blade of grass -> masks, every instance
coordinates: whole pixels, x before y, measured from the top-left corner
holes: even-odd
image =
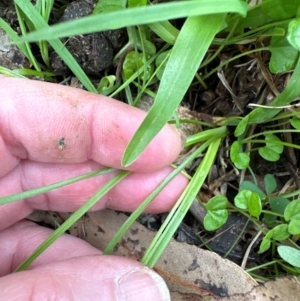
[[[139,206],[130,216],[122,226],[117,232],[104,250],[104,254],[110,254],[116,246],[119,241],[131,227],[133,223],[148,206],[151,202],[166,185],[178,174],[183,171],[185,167],[189,164],[203,152],[208,145],[203,145],[205,146],[201,146],[196,150],[186,159],[170,174],[161,182]],[[214,137],[225,137],[227,133],[226,127],[215,128],[212,133],[211,131],[209,137],[206,135],[207,139]]]
[[[237,0],[200,0],[194,1],[188,1],[167,3],[128,9],[101,14],[93,15],[72,21],[65,22],[60,24],[38,30],[20,38],[20,42],[31,42],[77,35],[118,28],[152,23],[190,16],[224,13],[229,12],[238,13],[245,17],[246,15],[248,6],[244,2]],[[24,0],[14,0],[19,4]],[[206,23],[205,27],[207,31],[209,29]]]
[[[117,170],[113,168],[104,168],[99,170],[95,171],[76,177],[71,178],[67,180],[56,183],[55,183],[38,188],[23,192],[3,197],[0,198],[0,205],[4,205],[5,204],[10,203],[21,200],[38,195],[38,194],[42,194],[55,189],[83,180],[115,171]]]
[[[4,67],[1,67],[0,65],[0,74],[2,74],[14,77],[23,78],[27,78],[23,76],[22,76],[17,69],[15,70],[10,70]]]
[[[30,62],[34,67],[37,71],[41,71],[41,70],[40,66],[31,50],[31,47],[29,43],[27,42],[25,42],[25,46],[27,54],[28,54],[28,58]],[[21,12],[17,6],[15,6],[16,10],[17,18],[18,18],[19,26],[23,35],[26,35],[27,31],[27,29],[23,20],[22,11]]]
[[[48,41],[57,53],[64,61],[67,65],[73,72],[89,92],[97,93],[96,89],[92,83],[75,59],[64,45],[59,39],[52,39]],[[15,0],[15,2],[18,6],[34,25],[37,30],[44,28],[49,28],[48,24],[38,12],[34,6],[33,6],[29,0]]]
[[[210,170],[215,159],[216,154],[219,148],[221,138],[215,138],[207,141],[200,147],[208,147],[207,151],[200,165],[197,169],[195,174],[186,189],[177,203],[169,214],[167,218],[161,228],[158,232],[145,253],[142,259],[142,262],[150,267],[154,266],[179,226],[204,182]]]
[[[14,43],[15,42],[19,39],[19,36],[17,34],[10,26],[6,21],[1,18],[0,19],[0,28],[2,28]],[[29,55],[27,49],[25,45],[25,43],[21,43],[17,45],[19,49],[29,60]]]
[[[46,249],[57,239],[77,221],[81,217],[98,202],[100,198],[104,196],[107,192],[127,176],[131,173],[128,171],[120,171],[119,173],[96,192],[87,202],[74,213],[57,229],[29,256],[14,272],[18,272],[24,270]]]
[[[36,7],[39,12],[46,22],[48,23],[51,11],[52,11],[54,0],[49,0],[51,1],[45,0],[40,0],[36,2]],[[44,41],[40,41],[39,44],[40,52],[43,59],[48,68],[51,68],[50,60],[49,55],[49,51],[48,42]]]
[[[182,28],[174,46],[172,50],[160,83],[159,89],[154,103],[146,117],[128,145],[123,156],[122,161],[123,166],[127,166],[134,162],[154,137],[162,128],[167,122],[170,117],[178,106],[187,90],[195,75],[195,74],[215,35],[218,31],[224,20],[224,15],[213,15],[194,17],[189,17]],[[208,29],[207,24],[210,25]]]
[[[162,22],[158,22],[149,24],[149,26],[151,29],[153,31],[161,38],[166,42],[169,44],[173,45],[174,44],[179,33],[179,30],[174,27],[169,21],[164,21]]]

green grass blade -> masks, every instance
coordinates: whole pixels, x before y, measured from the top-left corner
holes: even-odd
[[[15,42],[19,39],[19,36],[17,34],[6,21],[1,18],[0,19],[0,28],[2,28],[14,43]],[[29,59],[29,55],[26,48],[25,44],[21,43],[23,44],[18,44],[18,47],[21,52]]]
[[[26,77],[21,75],[18,70],[19,69],[11,70],[0,66],[0,74],[3,74],[9,76],[21,78],[26,78]]]
[[[30,43],[26,42],[25,43],[26,51],[28,55],[28,58],[30,62],[34,67],[37,71],[41,71],[41,68],[34,55],[31,50],[31,48]],[[19,25],[21,31],[23,35],[26,35],[27,31],[27,28],[23,19],[22,13],[16,5],[16,12]]]
[[[80,66],[75,59],[64,45],[59,39],[52,39],[48,41],[54,49],[58,54],[64,61],[77,77],[86,88],[88,90],[91,92],[97,93],[96,89]],[[44,19],[38,12],[35,7],[31,4],[29,0],[15,0],[15,2],[18,6],[28,18],[34,25],[38,29],[49,28],[48,24]]]
[[[196,150],[185,160],[163,180],[139,206],[130,216],[122,226],[117,232],[104,250],[104,254],[110,254],[116,246],[117,244],[129,229],[133,223],[148,206],[151,202],[153,198],[157,196],[160,191],[178,174],[183,171],[186,166],[188,165],[196,158],[207,148],[208,144],[203,144]],[[227,135],[227,131],[226,127],[215,128],[213,132],[209,132],[210,136],[206,135],[207,140],[212,141],[212,138],[220,137],[224,137]]]
[[[179,34],[179,30],[176,29],[171,23],[167,21],[162,21],[164,22],[158,22],[149,24],[149,26],[151,29],[153,31],[161,38],[166,42],[169,44],[173,45],[175,43],[176,39]]]
[[[216,154],[219,148],[221,138],[215,138],[207,141],[200,147],[208,147],[207,151],[201,163],[192,179],[183,194],[181,199],[177,203],[178,206],[174,206],[161,228],[156,235],[146,252],[142,260],[142,262],[150,267],[154,266],[174,234],[180,224],[195,198],[204,182],[208,174],[215,159]]]
[[[93,177],[101,175],[115,171],[117,169],[111,168],[104,168],[97,171],[95,171],[76,177],[71,178],[67,180],[48,185],[35,189],[3,197],[0,198],[0,205],[4,205],[5,204],[10,203],[21,200],[38,195],[38,194],[42,194],[55,189],[72,184],[79,181],[87,179]]]
[[[194,77],[197,70],[213,39],[223,22],[225,17],[222,13],[217,15],[211,15],[195,17],[189,17],[182,28],[175,44],[173,48],[161,80],[159,89],[153,106],[130,142],[126,149],[122,159],[123,166],[127,166],[134,162],[154,137],[163,127],[178,106],[187,90]],[[209,28],[205,25],[210,24]]]
[[[72,225],[97,203],[101,197],[102,197],[111,189],[128,175],[131,173],[128,171],[122,171],[118,174],[108,182],[97,192],[81,207],[72,215],[57,229],[29,256],[15,271],[16,272],[24,270],[46,249],[68,229]]]
[[[244,16],[246,15],[248,6],[243,1],[235,0],[200,0],[192,1],[187,1],[167,3],[149,6],[145,6],[95,15],[93,15],[76,20],[70,21],[49,27],[41,29],[36,32],[31,33],[21,38],[20,42],[39,41],[43,40],[70,36],[89,33],[106,30],[158,22],[173,19],[191,16],[224,13],[229,12],[238,13]],[[20,5],[23,0],[14,0]],[[205,26],[206,30],[210,30],[206,24]]]

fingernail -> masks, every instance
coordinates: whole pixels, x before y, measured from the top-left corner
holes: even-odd
[[[145,268],[133,271],[121,277],[118,282],[117,301],[133,301],[137,300],[150,301],[171,301],[169,291],[164,281],[160,276],[150,269],[145,267]]]

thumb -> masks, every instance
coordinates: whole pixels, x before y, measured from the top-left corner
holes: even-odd
[[[137,300],[150,301],[169,301],[170,297],[168,289],[165,283],[161,277],[149,268],[129,259],[113,256],[94,255],[78,257],[51,263],[29,270],[9,275],[1,278],[0,287],[1,294],[0,300],[46,300],[91,300],[108,301],[114,300],[123,301],[133,301]]]

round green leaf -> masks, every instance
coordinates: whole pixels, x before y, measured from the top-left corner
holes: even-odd
[[[228,216],[228,211],[225,209],[221,209],[223,210],[209,211],[208,211],[204,219],[203,225],[204,223],[204,228],[208,231],[213,231],[219,228],[226,223]]]
[[[279,252],[280,257],[293,266],[300,268],[300,250],[297,249],[289,246],[280,246],[277,248],[278,254]]]
[[[294,200],[288,204],[284,212],[284,217],[286,221],[289,221],[295,218],[300,217],[300,199],[296,199],[298,200]]]
[[[238,137],[242,135],[245,131],[248,125],[249,115],[246,116],[241,120],[236,128],[234,133],[235,137]]]
[[[208,203],[206,205],[206,209],[212,211],[223,209],[226,209],[227,207],[228,201],[226,197],[222,195],[218,195],[210,199]]]
[[[275,135],[271,134],[267,134],[266,136],[265,134],[266,146],[267,148],[271,149],[275,152],[279,154],[281,154],[282,153],[284,148],[282,144],[281,145],[281,140]],[[278,141],[278,143],[270,142],[267,141]]]
[[[288,29],[287,39],[292,46],[299,51],[300,51],[300,19],[298,18],[296,18],[289,22]]]
[[[289,231],[288,230],[288,225],[286,224],[282,224],[273,228],[273,233],[272,238],[278,241],[281,241],[287,239],[290,235]]]
[[[267,147],[262,147],[258,149],[258,151],[261,157],[268,161],[274,162],[279,160],[280,157],[278,153]]]
[[[260,245],[260,247],[258,253],[260,254],[266,251],[270,248],[271,243],[271,239],[273,235],[273,230],[270,230],[265,236],[262,241]]]
[[[250,197],[252,193],[250,190],[242,190],[235,196],[234,201],[235,206],[241,209],[245,209],[244,210],[248,208],[248,200]]]
[[[261,203],[261,202],[260,198],[258,194],[254,192],[251,192],[250,196],[249,196],[247,205],[248,209],[249,212],[251,216],[258,217],[261,213],[262,208]]]
[[[238,141],[236,141],[232,144],[230,152],[230,157],[232,161],[238,169],[244,169],[248,167],[250,162],[250,158],[248,154],[239,151],[240,147],[240,145]]]
[[[296,65],[298,57],[299,57],[299,52],[293,47],[290,44],[287,40],[286,37],[280,36],[274,36],[271,38],[271,42],[269,48],[271,52],[271,58],[269,63],[269,67],[270,71],[274,74],[285,72],[292,69]]]
[[[300,0],[288,0],[290,1],[284,0],[273,0],[269,1],[262,1],[262,10],[263,12],[274,20],[281,20],[288,19],[294,16],[295,15],[300,4]]]
[[[121,0],[100,0],[102,1],[97,1],[97,3],[92,13],[92,14],[96,14],[105,13],[116,11],[125,9]]]
[[[300,216],[297,218],[293,218],[290,222],[288,226],[288,230],[290,234],[295,235],[296,235],[300,234]]]
[[[277,218],[277,216],[271,214],[265,213],[263,219],[264,223],[268,224],[269,225],[273,224],[276,220]]]
[[[147,4],[147,0],[128,0],[127,3],[128,3],[128,7],[132,8],[133,7],[145,6]],[[100,2],[103,0],[99,1]]]
[[[277,186],[277,184],[276,180],[273,175],[269,174],[267,174],[266,176],[265,174],[264,181],[265,187],[267,195],[269,195],[274,192]]]
[[[154,72],[154,68],[152,64],[147,64],[146,60],[150,59],[150,55],[145,53],[146,54],[135,52],[137,51],[131,51],[127,53],[123,63],[123,71],[124,75],[127,79],[131,77],[133,74],[146,64],[146,67],[142,69],[145,70],[146,68],[146,74],[144,77],[144,72],[141,72],[141,79],[146,80],[148,80],[153,73]]]
[[[273,197],[269,199],[269,203],[272,211],[279,214],[284,214],[284,212],[286,208],[290,202],[288,199],[281,197]]]
[[[249,190],[253,192],[255,192],[259,195],[262,200],[266,195],[259,187],[252,182],[248,181],[243,181],[240,185],[239,191],[240,190]]]

